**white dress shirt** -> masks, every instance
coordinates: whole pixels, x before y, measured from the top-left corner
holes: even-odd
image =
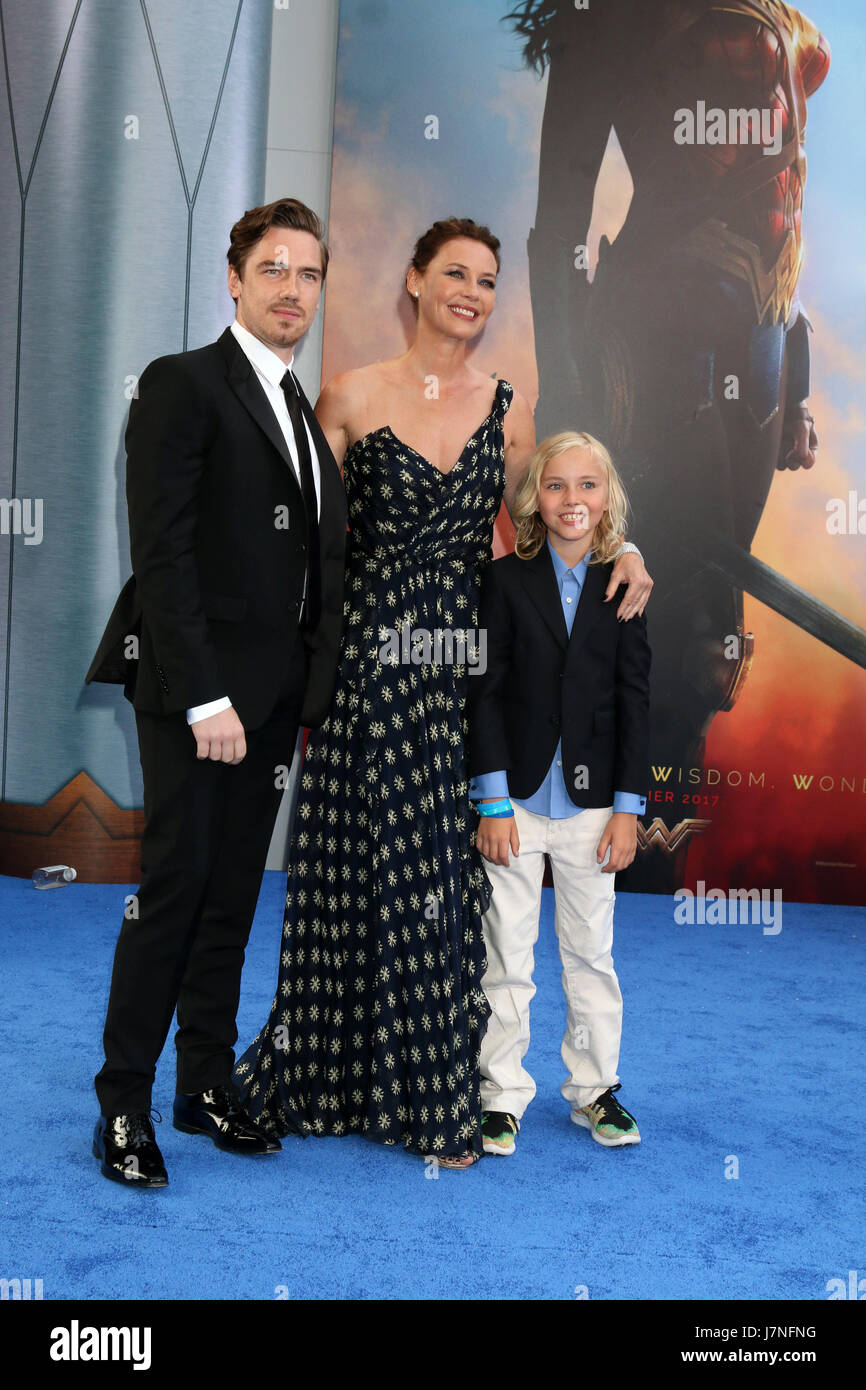
[[[295,473],[300,486],[300,470],[294,433],[281,383],[287,369],[291,369],[292,363],[286,364],[269,348],[236,320],[231,326],[231,331],[251,364],[275,415],[292,461]],[[187,710],[187,722],[191,724],[230,708],[232,703],[229,697],[221,698]],[[321,473],[314,440],[308,422],[304,419],[310,453],[319,514],[321,514]]]

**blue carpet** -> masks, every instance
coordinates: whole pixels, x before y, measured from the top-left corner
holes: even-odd
[[[100,1041],[113,951],[126,887],[77,884],[41,894],[24,881],[0,878],[4,996],[2,1031],[4,1118],[0,1277],[42,1279],[45,1299],[481,1298],[486,1299],[827,1299],[827,1281],[866,1271],[863,1211],[863,910],[786,904],[781,934],[764,936],[760,926],[678,926],[670,898],[619,895],[614,956],[625,1000],[621,1098],[638,1119],[644,1142],[631,1149],[607,1151],[569,1122],[558,1050],[564,1015],[549,889],[545,892],[529,1065],[539,1085],[512,1158],[486,1158],[471,1171],[427,1178],[422,1160],[357,1138],[284,1141],[284,1154],[257,1162],[219,1153],[207,1139],[181,1135],[170,1126],[175,1054],[170,1041],[159,1068],[154,1101],[167,1121],[156,1128],[171,1180],[165,1192],[135,1193],[102,1179],[89,1149],[96,1108],[91,1077],[101,1063]],[[270,872],[265,879],[245,968],[239,1031],[244,1046],[267,1016],[275,983],[284,876]]]

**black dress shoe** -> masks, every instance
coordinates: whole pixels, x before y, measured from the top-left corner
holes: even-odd
[[[279,1141],[268,1137],[250,1118],[231,1089],[225,1085],[191,1095],[177,1094],[174,1101],[174,1127],[183,1133],[208,1135],[218,1148],[234,1153],[251,1155],[272,1154],[282,1150]]]
[[[100,1160],[100,1172],[108,1178],[136,1189],[148,1190],[167,1187],[168,1179],[162,1156],[155,1139],[153,1127],[149,1113],[122,1114],[107,1118],[101,1115],[95,1128],[92,1149],[94,1156]]]

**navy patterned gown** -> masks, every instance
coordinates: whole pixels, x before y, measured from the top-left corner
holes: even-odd
[[[456,644],[450,661],[445,631],[462,635],[476,626],[478,580],[491,555],[492,533],[504,489],[504,419],[514,388],[500,380],[491,412],[467,443],[448,475],[398,439],[386,425],[351,446],[343,464],[349,514],[344,631],[335,693],[327,722],[309,735],[294,820],[279,979],[269,1020],[234,1070],[236,1083],[251,1117],[270,1134],[340,1135],[354,1132],[422,1154],[482,1153],[479,1051],[489,1009],[480,984],[486,965],[481,920],[491,889],[475,841],[476,814],[469,800],[464,751],[467,667]],[[412,629],[426,629],[433,640],[442,631],[441,660],[413,661]],[[476,661],[470,634],[469,663]]]

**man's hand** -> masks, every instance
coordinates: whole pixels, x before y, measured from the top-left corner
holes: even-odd
[[[605,602],[612,598],[621,584],[626,584],[627,588],[617,613],[618,620],[627,620],[638,614],[643,614],[654,582],[649,575],[640,556],[630,552],[616,560],[605,594]]]
[[[815,452],[818,446],[818,439],[814,426],[814,421],[805,402],[801,402],[785,419],[777,466],[779,470],[804,468],[808,469],[813,467],[816,461]]]
[[[516,857],[519,851],[519,838],[514,816],[505,817],[481,816],[476,837],[476,843],[480,852],[489,862],[509,866],[509,846]]]
[[[615,873],[628,867],[634,859],[636,851],[636,830],[637,818],[636,814],[622,812],[612,814],[604,830],[597,849],[597,862],[601,865],[610,846],[610,857],[607,864],[602,868],[602,873]]]
[[[246,753],[246,746],[244,729],[233,707],[192,723],[190,727],[196,740],[197,748],[197,758],[237,765],[242,761]]]

